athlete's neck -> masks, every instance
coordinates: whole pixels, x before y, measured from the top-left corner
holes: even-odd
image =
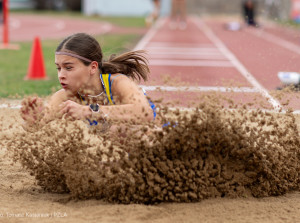
[[[89,84],[88,82],[85,86],[81,87],[78,91],[78,94],[83,95],[94,97],[101,96],[104,91],[100,78],[101,77],[99,77],[91,80]]]

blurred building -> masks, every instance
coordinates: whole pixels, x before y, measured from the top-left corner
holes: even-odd
[[[148,14],[152,11],[152,0],[82,0],[82,9],[85,14],[89,15],[94,14],[116,16],[144,16]],[[242,9],[241,5],[243,0],[186,0],[187,4],[188,12],[200,15],[205,14],[240,14]],[[256,0],[258,7],[258,15],[274,19],[285,20],[289,19],[291,15],[292,5],[294,1],[300,1],[300,0]],[[161,14],[165,15],[169,14],[171,6],[171,0],[162,0],[162,5]]]
[[[9,0],[9,4],[11,9],[33,9],[34,7],[34,2],[31,0]]]
[[[82,0],[9,0],[11,9],[29,9],[48,10],[70,10],[81,11],[81,4]]]
[[[82,0],[82,4],[83,12],[87,15],[92,15],[94,14],[106,16],[146,16],[152,12],[153,8],[152,0]],[[164,15],[168,14],[170,12],[171,4],[171,0],[161,0],[161,14]]]
[[[25,8],[47,9],[58,10],[74,10],[81,11],[87,15],[94,15],[92,14],[107,16],[145,16],[151,13],[153,8],[152,0],[10,0],[10,8],[14,9]],[[241,4],[242,0],[187,0],[188,13],[193,13],[198,15],[207,14],[241,14]],[[258,4],[258,15],[274,19],[286,20],[292,17],[292,12],[294,12],[296,7],[300,4],[300,0],[257,0]],[[169,14],[171,7],[171,0],[161,0],[162,2],[161,14],[165,15]],[[299,16],[300,14],[300,6],[299,7]]]

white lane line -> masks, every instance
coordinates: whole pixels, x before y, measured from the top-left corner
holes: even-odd
[[[9,21],[10,25],[9,23],[11,29],[19,29],[21,26],[21,21],[18,19],[14,18],[10,18],[10,23]]]
[[[103,23],[102,27],[101,25],[102,34],[105,34],[111,31],[113,27],[112,24],[106,22],[104,23]]]
[[[201,60],[203,61],[197,60],[167,60],[157,59],[159,60],[154,59],[150,59],[149,61],[149,65],[152,66],[174,66],[179,67],[177,66],[183,67],[183,66],[202,67],[234,67],[232,63],[229,61],[207,61]]]
[[[185,59],[194,60],[223,60],[227,61],[229,60],[222,55],[192,55],[188,54],[184,55],[174,54],[157,54],[151,53],[151,55],[147,58],[152,59],[180,59],[187,60]]]
[[[64,30],[66,27],[66,23],[62,20],[57,21],[54,25],[55,29],[59,31],[62,30]]]
[[[287,41],[276,36],[272,34],[266,32],[258,31],[251,32],[250,30],[246,30],[246,32],[256,36],[260,38],[264,39],[269,42],[271,42],[279,46],[291,51],[295,53],[300,54],[300,46]]]
[[[213,32],[206,24],[197,17],[194,17],[194,21],[198,28],[203,31],[203,32],[219,49],[232,63],[241,74],[264,96],[273,107],[274,109],[278,111],[282,109],[283,109],[281,104],[274,98],[269,94],[269,93],[255,78],[245,67],[236,57],[225,45]]]
[[[212,44],[207,44],[191,43],[187,43],[171,42],[155,42],[151,41],[149,44],[149,46],[154,47],[201,47],[199,48],[203,47],[205,48],[216,47]]]
[[[145,49],[146,46],[150,41],[156,34],[159,28],[160,28],[165,24],[166,20],[166,18],[160,18],[155,24],[146,34],[139,42],[135,47],[133,50],[135,51],[137,50],[141,50]]]
[[[200,51],[196,52],[180,51],[175,51],[169,52],[165,51],[159,52],[161,51],[147,50],[147,47],[146,49],[148,54],[155,54],[172,55],[176,54],[181,55],[210,55],[221,56],[225,57],[224,56],[221,52],[208,52]]]
[[[15,109],[19,109],[23,106],[19,105],[16,105],[4,104],[0,104],[0,108],[6,108]]]
[[[227,92],[246,93],[258,93],[257,89],[246,87],[222,87],[216,86],[218,87],[201,86],[203,87],[195,86],[164,86],[160,85],[152,86],[140,85],[144,90],[149,91],[160,91],[177,92],[181,91],[188,92],[207,92],[211,91],[222,92]]]
[[[196,52],[202,52],[200,51],[207,52],[219,52],[219,49],[215,48],[216,47],[212,48],[196,47],[154,47],[148,46],[146,49],[150,51],[159,51],[176,52]]]

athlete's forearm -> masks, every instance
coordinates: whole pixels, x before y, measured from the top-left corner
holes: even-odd
[[[91,112],[89,118],[94,118],[97,120],[105,119],[111,122],[125,122],[138,123],[149,122],[153,120],[153,112],[150,106],[146,106],[137,104],[125,104],[125,105],[103,106],[100,107],[100,111],[99,113]]]

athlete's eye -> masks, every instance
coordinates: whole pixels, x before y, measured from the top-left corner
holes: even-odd
[[[67,69],[68,71],[72,69],[72,67],[66,67],[66,71]]]
[[[62,69],[58,67],[56,69],[59,71]]]

